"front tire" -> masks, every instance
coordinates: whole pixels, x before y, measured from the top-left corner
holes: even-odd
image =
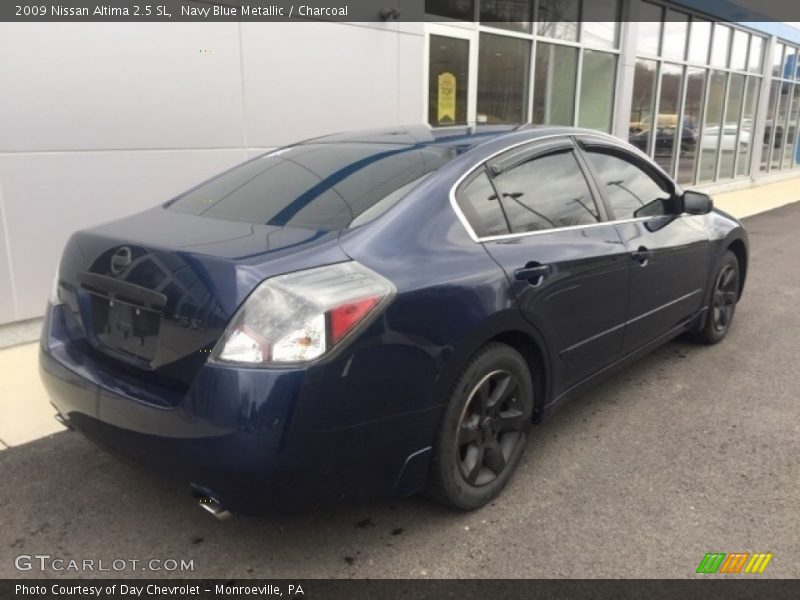
[[[534,398],[532,377],[525,359],[509,345],[493,342],[483,347],[468,363],[456,384],[445,408],[434,445],[428,492],[433,498],[449,507],[464,510],[476,509],[486,504],[499,494],[512,475],[522,455],[531,426]]]
[[[723,256],[720,266],[714,278],[714,285],[703,328],[693,334],[693,338],[700,342],[708,344],[716,344],[724,339],[729,330],[734,314],[739,295],[740,270],[738,260],[732,251],[727,250]]]

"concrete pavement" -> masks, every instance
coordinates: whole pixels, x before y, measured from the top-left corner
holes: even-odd
[[[740,219],[786,205],[800,200],[800,176],[774,183],[713,195],[715,206],[735,216]]]
[[[65,429],[54,418],[55,412],[51,405],[38,373],[38,343],[27,344],[0,350],[0,425],[0,450],[5,446],[17,446]]]

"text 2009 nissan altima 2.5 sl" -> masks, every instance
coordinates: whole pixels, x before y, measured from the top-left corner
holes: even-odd
[[[257,511],[265,507],[378,496],[406,496],[423,490],[451,507],[473,510],[500,493],[519,462],[532,425],[601,378],[685,331],[706,344],[722,341],[729,329],[747,272],[748,238],[739,221],[713,207],[708,195],[683,190],[641,152],[614,137],[587,130],[535,126],[432,129],[423,126],[332,135],[288,146],[248,161],[149,211],[73,234],[66,246],[48,307],[41,344],[41,372],[61,419],[105,447],[178,479],[213,513]]]

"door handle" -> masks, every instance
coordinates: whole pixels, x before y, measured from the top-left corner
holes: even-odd
[[[653,251],[648,249],[644,246],[640,246],[636,251],[631,253],[631,258],[639,263],[644,267],[653,256]]]
[[[543,279],[550,273],[551,269],[549,265],[542,265],[535,263],[529,263],[523,268],[519,269],[514,272],[515,278],[518,280],[527,281],[535,286],[540,284]]]

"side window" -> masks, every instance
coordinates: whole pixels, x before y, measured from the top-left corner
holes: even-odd
[[[596,223],[600,220],[598,210],[587,183],[574,155],[570,150],[535,158],[503,172],[495,178],[496,186],[501,196],[512,232],[517,233]]]
[[[505,234],[509,233],[507,223],[502,208],[491,183],[485,171],[481,171],[470,179],[457,192],[456,199],[461,209],[478,237],[482,237]]]
[[[598,177],[598,182],[610,204],[616,219],[625,219],[666,215],[671,212],[671,194],[653,177],[637,165],[617,155],[595,150],[587,151],[587,156]]]

